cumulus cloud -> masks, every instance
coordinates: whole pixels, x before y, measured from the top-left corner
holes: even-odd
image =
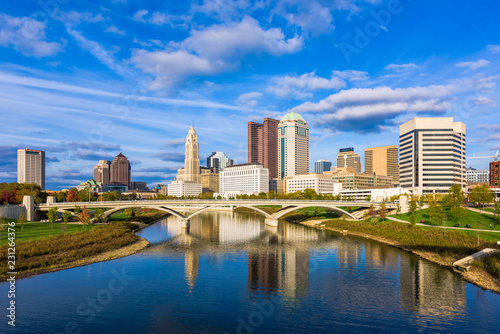
[[[386,70],[391,70],[395,72],[402,72],[419,68],[420,67],[413,63],[410,63],[406,64],[390,64],[385,67]]]
[[[464,62],[456,63],[455,65],[459,67],[467,67],[471,70],[475,70],[486,66],[490,64],[490,62],[484,59],[481,59],[475,62],[469,61],[471,62]]]
[[[46,24],[28,17],[15,17],[5,14],[0,13],[0,46],[6,47],[10,47],[20,52],[26,56],[32,56],[37,58],[53,56],[62,51],[63,49],[63,44],[56,42],[48,42],[45,32],[47,28]]]
[[[96,23],[103,22],[106,20],[101,13],[97,14],[93,14],[89,12],[84,12],[70,11],[68,12],[59,12],[56,18],[64,23],[69,26],[76,26],[82,23]]]
[[[280,56],[284,54],[291,54],[301,50],[303,43],[302,38],[297,36],[287,39],[280,28],[262,29],[256,20],[246,16],[241,22],[236,23],[215,25],[202,30],[192,30],[189,38],[179,43],[171,43],[166,49],[158,51],[135,50],[130,61],[145,73],[155,75],[156,79],[153,83],[152,88],[160,88],[172,86],[181,83],[191,76],[207,76],[239,70],[241,60],[250,55],[269,54],[275,56]]]
[[[267,88],[267,91],[272,93],[280,97],[286,97],[291,96],[297,99],[312,97],[312,91],[323,89],[333,89],[338,90],[345,87],[347,85],[346,81],[352,81],[363,80],[367,78],[367,72],[352,71],[333,71],[332,75],[329,79],[315,75],[315,71],[298,76],[290,76],[278,77],[271,79],[273,84]]]
[[[480,96],[482,97],[475,97],[473,100],[474,105],[486,105],[493,104],[494,102],[491,98],[487,97],[486,97]]]
[[[126,35],[126,31],[122,30],[118,28],[114,25],[111,25],[105,29],[105,32],[114,33],[114,34],[123,35],[123,36]]]
[[[288,24],[300,27],[305,33],[315,33],[313,34],[329,32],[334,29],[332,13],[330,8],[315,0],[309,1],[285,0],[281,0],[276,3],[272,13],[283,17],[287,20]]]
[[[263,94],[259,92],[252,92],[248,93],[242,94],[238,97],[237,101],[239,102],[246,103],[252,100],[262,97]]]
[[[375,132],[380,131],[381,127],[388,124],[398,116],[407,113],[442,113],[450,109],[452,105],[446,100],[457,90],[453,85],[437,86],[402,88],[393,89],[388,87],[364,88],[357,88],[346,90],[333,94],[317,103],[307,102],[293,108],[289,111],[301,113],[318,113],[316,120],[317,125],[331,128],[342,131]]]
[[[146,21],[144,17],[148,14],[148,10],[143,9],[138,11],[133,14],[132,18],[134,21],[141,22],[145,23]]]
[[[177,138],[175,139],[167,140],[162,143],[162,146],[175,148],[176,147],[184,146],[186,141],[186,139],[184,138]]]
[[[487,48],[494,53],[500,53],[500,45],[488,45],[488,47]]]

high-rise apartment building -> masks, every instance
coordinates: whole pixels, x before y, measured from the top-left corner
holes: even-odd
[[[93,178],[96,182],[100,182],[103,186],[106,185],[110,184],[110,161],[106,160],[100,160],[98,164],[94,167],[94,178]]]
[[[129,188],[131,187],[131,168],[130,163],[126,157],[120,152],[113,160],[110,165],[110,185],[118,185],[125,186]]]
[[[369,148],[365,149],[365,173],[375,173],[378,175],[383,175],[392,177],[394,185],[399,183],[398,147],[397,145],[393,145],[389,146],[385,146],[381,147]]]
[[[17,152],[17,183],[35,183],[39,185],[43,191],[45,188],[45,151],[26,149],[19,149]]]
[[[188,134],[186,138],[185,151],[185,161],[184,172],[182,180],[187,181],[193,181],[200,184],[200,171],[199,148],[198,140],[195,129],[192,125],[189,130]]]
[[[299,113],[288,113],[280,120],[278,127],[278,177],[281,179],[288,176],[293,176],[303,174],[308,174],[309,170],[309,127],[307,123]]]
[[[414,194],[446,193],[453,184],[458,184],[464,188],[466,184],[466,125],[461,122],[454,122],[452,117],[445,117],[441,118],[415,118],[405,123],[400,126],[400,185]]]
[[[332,163],[326,160],[319,160],[314,163],[314,173],[319,174],[323,174],[323,172],[328,171],[330,171],[332,164]]]
[[[489,183],[490,187],[498,187],[500,186],[499,179],[500,161],[491,161],[489,165],[489,173],[490,171],[489,179]]]
[[[350,148],[343,148],[339,150],[339,153],[337,159],[337,167],[340,168],[353,168],[356,172],[360,173],[361,171],[361,163],[360,156],[356,153],[355,153],[353,147],[348,147]]]
[[[269,169],[269,177],[272,179],[278,177],[278,129],[279,121],[271,118],[264,118],[263,123],[249,122],[248,125],[248,163],[259,163],[265,168]]]
[[[224,152],[218,151],[212,153],[208,158],[207,156],[207,167],[213,169],[215,173],[220,173],[218,172],[223,171],[226,166],[234,165],[234,161],[226,156]]]

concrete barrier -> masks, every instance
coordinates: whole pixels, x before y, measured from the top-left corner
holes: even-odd
[[[26,218],[27,213],[25,208],[24,205],[16,204],[15,205],[1,206],[0,207],[0,217],[4,218],[17,219],[18,219],[20,214],[24,213]]]
[[[485,248],[485,249],[466,257],[453,263],[453,266],[458,269],[464,271],[468,271],[472,262],[493,254],[496,253],[500,252],[500,251],[495,249],[489,248]]]

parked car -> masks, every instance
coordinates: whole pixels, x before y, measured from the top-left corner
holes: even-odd
[[[466,228],[471,228],[471,225],[470,224],[466,224],[465,227]]]

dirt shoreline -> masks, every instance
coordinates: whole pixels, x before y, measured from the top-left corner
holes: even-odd
[[[453,265],[443,259],[436,254],[431,252],[427,252],[408,249],[402,246],[398,242],[360,232],[347,230],[347,234],[353,235],[377,241],[411,253],[443,267],[453,268]],[[500,294],[500,280],[494,277],[485,271],[477,268],[472,267],[469,272],[460,272],[460,274],[464,280],[477,286],[485,290],[490,290]],[[314,228],[320,228],[319,225],[331,219],[322,219],[318,220],[314,220],[299,222],[303,225]],[[322,228],[336,232],[342,233],[343,229],[338,229],[331,227],[320,227]]]

